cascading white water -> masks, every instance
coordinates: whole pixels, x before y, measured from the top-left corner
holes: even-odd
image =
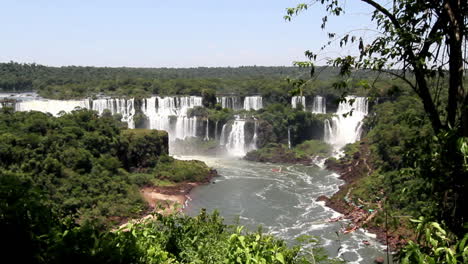
[[[237,96],[223,96],[221,97],[217,97],[217,103],[220,103],[222,107],[223,108],[227,108],[235,110],[239,110],[243,108],[242,107],[241,98]]]
[[[347,144],[352,143],[360,139],[360,137],[362,130],[362,121],[368,112],[368,99],[364,97],[346,96],[346,102],[341,102],[338,107],[335,118],[334,116],[331,121],[326,120],[324,126],[324,140],[328,143],[334,146],[335,150],[339,150]],[[350,101],[354,101],[355,102],[351,105]],[[343,114],[348,114],[346,117],[343,116]],[[352,114],[349,114],[351,112],[352,110]]]
[[[324,122],[324,141],[328,143],[331,143],[332,139],[331,138],[334,133],[333,132],[332,127],[329,120],[327,118]]]
[[[263,101],[261,96],[246,96],[244,100],[244,110],[258,110],[262,108],[263,108]]]
[[[223,146],[226,144],[226,132],[227,124],[224,124],[222,128],[220,141],[220,145]]]
[[[257,148],[258,132],[258,122],[255,118],[254,127],[254,134],[251,141],[249,148],[249,151],[254,150],[258,149]]]
[[[218,140],[218,121],[216,121],[215,124],[215,140]]]
[[[122,114],[122,122],[127,122],[129,128],[133,129],[135,126],[134,120],[134,116],[136,112],[134,105],[135,105],[133,97],[132,99],[106,98],[108,99],[102,98],[104,99],[97,99],[92,101],[92,110],[97,111],[99,115],[102,115],[105,110],[109,110],[112,115],[117,114]]]
[[[20,101],[15,104],[15,111],[37,111],[46,113],[46,112],[50,113],[55,116],[58,116],[59,113],[63,111],[68,113],[78,108],[83,108],[90,109],[90,99],[76,100],[48,100],[44,99],[42,100],[38,100]]]
[[[229,154],[236,156],[243,156],[246,154],[245,143],[245,120],[243,120],[237,117],[232,124],[232,127],[228,137],[227,136],[226,148]]]
[[[177,97],[164,97],[154,96],[150,98],[144,99],[144,104],[142,108],[143,113],[149,118],[149,128],[152,129],[166,130],[169,134],[169,139],[172,141],[176,139],[184,139],[188,137],[196,137],[197,133],[197,117],[187,117],[188,110],[197,106],[202,106],[202,97],[195,96]]]
[[[35,111],[48,112],[55,116],[57,116],[61,111],[70,112],[78,108],[91,109],[98,112],[101,116],[105,110],[109,110],[111,114],[122,114],[122,121],[127,122],[129,128],[134,128],[134,123],[133,118],[135,114],[134,99],[109,99],[101,99],[91,100],[87,99],[79,100],[54,100],[40,99],[19,101],[15,105],[15,111]]]
[[[288,126],[288,148],[291,149],[291,138],[290,129]]]
[[[207,119],[206,124],[205,135],[204,140],[207,141],[209,140],[209,119]]]
[[[306,100],[305,96],[293,96],[291,99],[292,108],[297,108],[297,105],[300,103],[303,107],[304,110],[306,107]]]
[[[326,112],[326,102],[324,97],[320,96],[315,96],[313,102],[312,109],[312,113],[321,114],[325,114]]]

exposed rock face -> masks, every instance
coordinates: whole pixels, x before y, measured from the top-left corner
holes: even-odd
[[[272,142],[276,142],[277,138],[274,132],[273,127],[272,125],[267,122],[263,120],[259,120],[258,123],[258,133],[257,148],[260,148],[266,145],[267,143]]]
[[[359,151],[350,156],[346,156],[340,160],[332,159],[327,160],[325,163],[327,169],[332,170],[340,174],[340,178],[344,180],[346,183],[339,187],[339,191],[330,198],[323,196],[318,197],[316,201],[325,201],[327,206],[343,214],[345,218],[351,219],[353,221],[355,220],[359,210],[353,203],[348,201],[347,198],[351,191],[353,184],[359,184],[362,179],[371,175],[373,170],[371,162],[369,161],[371,158],[369,148],[366,142],[361,142],[359,149]],[[376,234],[379,241],[385,244],[388,240],[389,247],[393,250],[399,249],[407,243],[401,238],[400,233],[407,230],[385,230],[385,227],[380,225],[375,225],[368,221],[365,221],[365,228],[369,231]],[[383,209],[379,206],[379,210],[375,211],[374,215]],[[375,262],[379,264],[384,262]]]

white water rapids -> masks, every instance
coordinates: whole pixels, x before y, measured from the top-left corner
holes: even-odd
[[[317,236],[330,256],[338,256],[351,263],[371,264],[376,257],[383,256],[382,246],[374,239],[374,235],[369,234],[361,229],[349,234],[343,234],[340,230],[347,225],[347,221],[327,222],[328,219],[340,216],[340,214],[325,206],[323,202],[316,202],[317,198],[322,195],[330,196],[338,190],[338,186],[343,183],[335,174],[319,168],[308,166],[260,163],[221,157],[195,156],[184,156],[176,158],[201,160],[217,170],[220,176],[213,179],[215,184],[202,185],[193,190],[184,210],[188,215],[196,215],[203,207],[209,211],[218,210],[228,223],[236,224],[239,219],[239,224],[247,226],[250,230],[255,231],[258,226],[262,226],[264,231],[278,236],[293,244],[295,239],[302,235]],[[371,245],[364,245],[363,240],[369,241]],[[275,172],[280,166],[282,172]]]

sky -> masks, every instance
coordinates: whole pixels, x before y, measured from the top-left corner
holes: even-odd
[[[0,62],[16,61],[22,63],[35,63],[52,66],[78,65],[82,66],[133,67],[212,67],[257,65],[266,66],[291,66],[293,61],[304,60],[304,50],[316,51],[328,41],[327,32],[343,33],[353,29],[373,28],[370,19],[370,10],[357,1],[345,1],[346,16],[331,19],[325,31],[320,28],[321,19],[325,13],[323,5],[315,5],[288,23],[283,18],[287,7],[292,7],[301,2],[296,0],[106,0],[0,0],[1,11],[0,22]],[[324,53],[318,64],[324,64],[324,58],[353,53],[352,49],[339,49],[336,45]]]

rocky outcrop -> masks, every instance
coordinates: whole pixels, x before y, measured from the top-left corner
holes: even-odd
[[[379,225],[371,221],[378,214],[384,214],[382,207],[385,197],[384,193],[380,190],[378,197],[374,197],[377,202],[362,201],[360,198],[353,199],[352,194],[352,189],[357,185],[362,184],[361,181],[366,177],[370,177],[373,171],[370,159],[371,158],[368,144],[363,141],[359,147],[359,151],[349,156],[348,155],[339,160],[332,158],[325,162],[326,168],[340,174],[340,179],[345,180],[344,184],[340,186],[339,191],[331,197],[321,196],[317,198],[317,201],[324,201],[327,206],[344,215],[342,218],[350,219],[352,224],[343,232],[352,232],[358,228],[363,227],[369,231],[377,235],[377,239],[385,245],[387,242],[392,251],[401,248],[406,242],[401,237],[401,233],[408,233],[404,227],[397,227],[397,229],[387,230],[386,225]],[[375,208],[370,210],[365,210],[362,208],[371,208]],[[340,219],[334,219],[335,221]]]

